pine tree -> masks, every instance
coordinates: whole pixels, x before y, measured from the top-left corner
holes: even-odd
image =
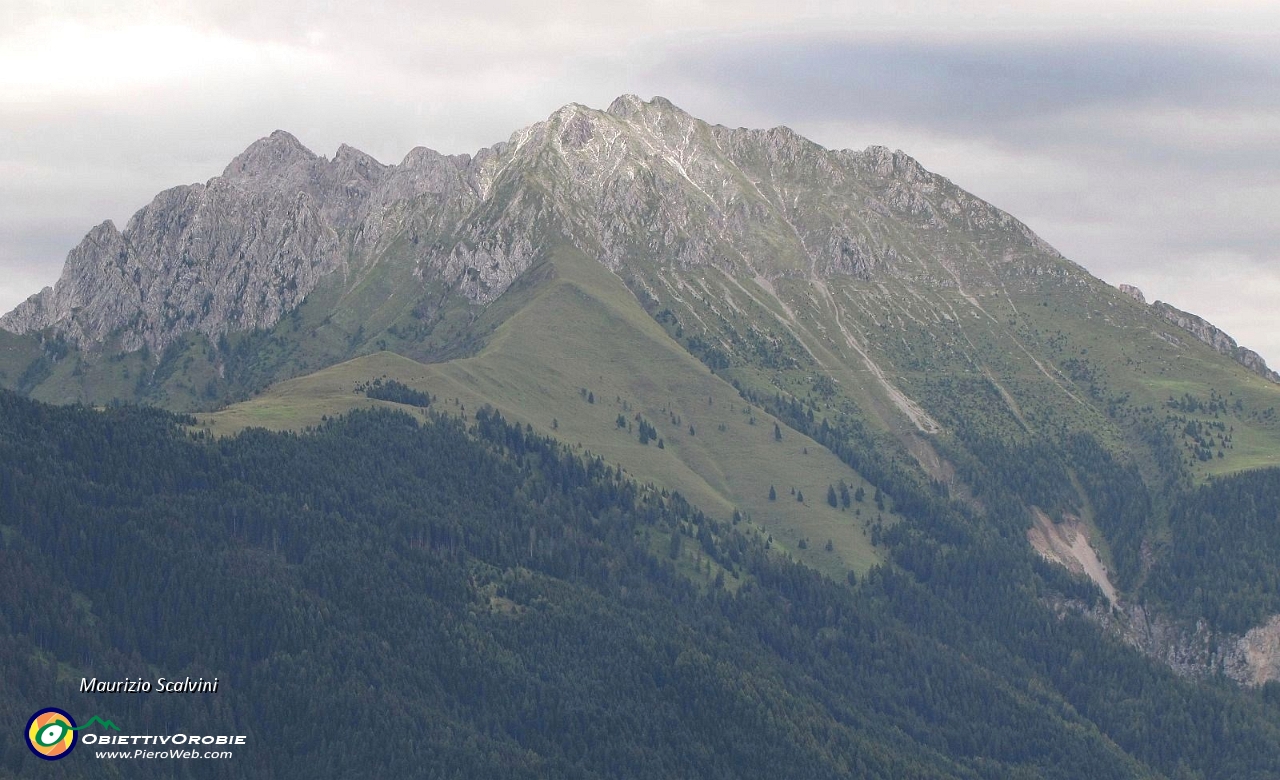
[[[782,441],[782,433],[778,424],[775,421],[774,430],[774,437],[776,441]]]
[[[769,489],[769,494],[768,496],[770,501],[776,501],[777,496],[775,488],[772,484]]]
[[[838,498],[834,487],[829,484],[827,496],[827,502],[832,508],[836,508],[838,505]]]

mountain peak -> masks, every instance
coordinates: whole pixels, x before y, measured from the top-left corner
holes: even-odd
[[[369,154],[347,144],[343,143],[339,145],[334,157],[334,161],[351,160],[368,161],[376,163],[379,162]]]
[[[628,93],[620,96],[611,103],[606,111],[609,114],[625,120],[629,120],[643,113],[654,113],[665,115],[689,116],[687,112],[677,106],[668,99],[661,96],[655,96],[647,102],[635,94]]]
[[[290,145],[305,150],[305,148],[295,136],[284,130],[280,129],[276,129],[265,139],[274,143]]]
[[[255,141],[230,163],[222,174],[224,178],[238,178],[244,176],[254,176],[282,168],[315,161],[319,157],[304,145],[293,135],[283,130],[276,130],[268,136]]]
[[[607,108],[607,113],[622,118],[629,118],[639,112],[644,105],[644,101],[637,95],[629,93],[618,96]]]
[[[685,113],[667,98],[660,96],[655,96],[649,101],[649,105],[665,111],[676,111],[681,113]]]
[[[881,176],[901,176],[910,181],[917,181],[933,175],[924,168],[917,160],[901,150],[892,150],[888,147],[880,145],[873,145],[868,147],[859,155],[870,169]]]
[[[562,106],[551,115],[551,119],[559,118],[563,119],[567,118],[571,118],[582,112],[589,112],[594,110],[589,107],[577,102],[571,102]]]
[[[364,178],[376,177],[388,168],[372,156],[360,150],[343,143],[339,147],[332,161],[331,165],[338,170],[348,174],[355,173]]]

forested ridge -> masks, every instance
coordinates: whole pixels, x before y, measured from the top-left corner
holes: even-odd
[[[1272,692],[1185,681],[1103,636],[1087,621],[1048,608],[1046,596],[1092,599],[1091,590],[1028,554],[1013,517],[982,520],[932,489],[901,478],[891,499],[909,518],[886,533],[894,559],[851,587],[784,559],[759,535],[704,516],[675,495],[635,484],[610,465],[480,410],[470,424],[438,415],[426,423],[387,411],[353,413],[304,434],[247,433],[219,440],[190,434],[182,419],[152,409],[51,407],[0,392],[0,721],[0,775],[27,777],[672,777],[990,777],[1264,777],[1280,775],[1280,707]],[[83,744],[69,759],[45,765],[28,752],[19,734],[30,713],[45,705],[112,719],[130,733],[240,733],[250,738],[228,762],[100,764]],[[80,677],[219,677],[218,694],[80,694]]]

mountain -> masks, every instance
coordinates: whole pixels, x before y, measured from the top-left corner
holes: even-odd
[[[354,233],[376,245],[375,226],[387,204],[426,193],[449,163],[421,154],[393,170],[344,145],[331,162],[316,156],[285,131],[278,131],[252,145],[209,183],[174,188],[161,194],[131,220],[122,234],[109,220],[91,231],[70,254],[60,283],[33,296],[4,318],[4,327],[19,333],[50,328],[79,344],[96,348],[115,338],[123,350],[163,349],[187,330],[213,337],[231,331],[271,327],[286,313],[297,307],[325,276],[346,269]]]
[[[217,178],[163,193],[120,230],[103,224],[72,252],[62,278],[0,321],[0,383],[43,401],[101,403],[133,399],[200,415],[195,426],[226,437],[252,426],[299,431],[361,407],[398,405],[379,389],[385,382],[467,420],[486,407],[659,488],[678,491],[709,516],[766,535],[778,549],[837,580],[890,565],[942,590],[957,548],[977,567],[988,532],[1092,580],[1107,603],[1060,602],[1156,656],[1197,659],[1177,666],[1188,674],[1212,674],[1216,649],[1233,647],[1280,613],[1280,567],[1267,555],[1273,500],[1267,478],[1280,463],[1280,386],[1260,359],[1196,316],[1111,287],[1055,251],[1023,224],[896,151],[827,150],[786,129],[735,129],[704,123],[661,98],[622,96],[603,112],[575,104],[475,155],[448,157],[420,148],[392,167],[344,146],[328,161],[280,131],[252,145]],[[1234,678],[1256,684],[1275,676],[1280,650],[1272,647],[1231,666]]]
[[[270,331],[312,296],[319,323],[307,337],[321,341],[271,358],[263,375],[240,378],[241,390],[384,344],[416,358],[448,351],[462,340],[458,332],[437,332],[461,304],[463,321],[473,319],[561,240],[617,272],[644,304],[688,312],[707,347],[730,353],[798,349],[824,365],[807,338],[818,337],[845,364],[850,351],[888,398],[925,433],[938,427],[917,401],[887,378],[877,361],[877,328],[949,342],[945,351],[976,362],[954,322],[963,314],[984,321],[1019,313],[1015,297],[1055,286],[1046,277],[1102,294],[1097,281],[1058,255],[1021,223],[921,167],[904,154],[876,146],[861,152],[825,150],[784,128],[756,131],[706,125],[659,97],[650,102],[624,95],[603,112],[573,104],[471,158],[415,149],[398,165],[388,167],[345,145],[331,161],[317,156],[281,130],[255,143],[210,182],[167,190],[136,214],[122,234],[109,221],[94,229],[70,255],[61,280],[0,319],[0,327],[17,334],[49,333],[88,351],[160,353],[194,333],[213,343],[230,334]],[[1177,329],[1146,326],[1168,341],[1185,329],[1221,349],[1227,335],[1206,335],[1205,323],[1173,315],[1160,303],[1157,311]],[[720,321],[745,309],[759,320],[756,337]],[[800,334],[791,305],[821,323],[821,334]],[[101,401],[87,380],[72,391],[49,382],[47,390]],[[804,288],[799,302],[778,299],[773,288],[799,282]],[[1273,378],[1255,353],[1230,351],[1256,371]],[[226,378],[227,355],[210,358],[219,380]],[[198,398],[168,399],[170,405],[192,405]],[[1040,378],[1061,384],[1050,370]],[[706,296],[725,305],[704,307]]]
[[[894,259],[891,248],[874,239],[897,217],[940,228],[942,217],[924,196],[938,186],[913,160],[876,148],[861,154],[828,153],[783,128],[763,133],[708,127],[660,98],[649,104],[625,95],[603,113],[574,104],[477,156],[446,157],[417,148],[398,166],[386,166],[344,145],[331,161],[316,156],[283,130],[253,144],[212,181],[165,191],[133,218],[122,234],[109,221],[94,229],[70,255],[60,283],[26,301],[1,322],[17,334],[50,328],[79,344],[99,347],[114,336],[124,350],[161,350],[189,330],[215,337],[230,331],[270,327],[311,293],[322,278],[335,273],[348,278],[377,263],[396,260],[420,274],[442,277],[474,301],[488,304],[531,264],[538,246],[557,230],[616,271],[634,257],[660,256],[683,267],[711,266],[753,276],[848,273],[864,276]],[[940,207],[975,224],[1013,226],[1027,242],[1037,243],[1027,229],[952,187]],[[835,211],[817,204],[785,204],[787,182],[810,175],[823,177],[822,191],[854,196]],[[860,186],[878,176],[895,180],[874,204]],[[858,226],[847,224],[850,207],[864,214]],[[665,224],[661,235],[652,235],[655,215]],[[410,247],[392,247],[403,236]]]

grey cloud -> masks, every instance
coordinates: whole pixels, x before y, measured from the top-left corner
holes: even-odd
[[[1280,167],[1280,144],[1259,144],[1257,125],[1267,123],[1280,128],[1280,58],[1266,50],[1196,41],[1079,37],[924,42],[909,40],[822,37],[726,39],[712,45],[673,49],[656,71],[660,77],[687,84],[690,89],[730,94],[757,115],[793,125],[836,121],[913,127],[946,136],[988,139],[1007,147],[1087,155],[1101,165],[1119,160],[1185,168],[1194,175],[1212,175],[1221,170],[1256,171],[1260,164]],[[1235,139],[1222,128],[1202,129],[1205,118],[1236,119]]]
[[[764,107],[785,106],[803,119],[819,119],[836,112],[856,112],[865,120],[904,119],[931,126],[980,128],[1003,123],[1041,122],[1073,110],[1090,107],[1130,108],[1136,105],[1175,105],[1220,109],[1237,105],[1280,109],[1280,73],[1274,60],[1241,52],[1239,48],[1205,44],[1095,38],[1016,41],[921,42],[912,40],[807,39],[783,41],[765,39],[724,41],[710,50],[700,47],[674,52],[665,66],[691,80],[716,84]]]

